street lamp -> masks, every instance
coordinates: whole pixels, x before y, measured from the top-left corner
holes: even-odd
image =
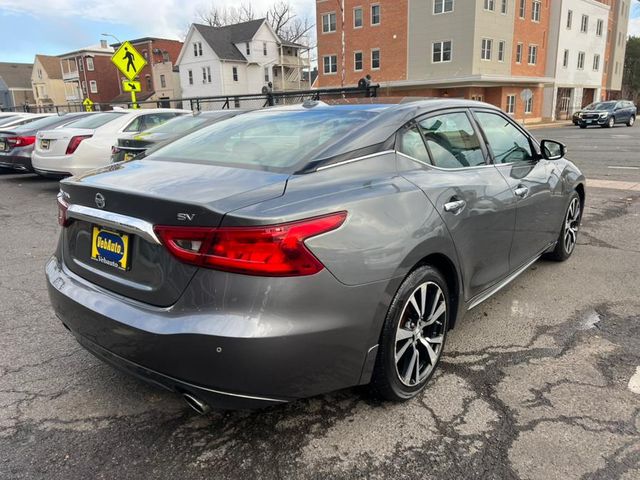
[[[114,38],[119,44],[120,44],[124,43],[115,36],[115,35],[108,33],[101,33],[101,36],[110,37]]]

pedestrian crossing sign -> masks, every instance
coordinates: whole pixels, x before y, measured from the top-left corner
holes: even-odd
[[[85,99],[82,103],[85,108],[86,111],[89,112],[93,111],[94,102],[89,98],[85,98]]]
[[[127,79],[132,80],[137,76],[147,63],[146,59],[136,50],[130,42],[124,41],[119,47],[111,58],[111,60]]]

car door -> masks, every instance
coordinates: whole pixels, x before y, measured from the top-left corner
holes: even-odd
[[[517,213],[513,240],[510,256],[510,266],[513,271],[537,255],[557,239],[561,224],[562,199],[561,190],[562,186],[560,174],[554,162],[542,159],[536,149],[533,141],[526,132],[505,115],[494,110],[473,109],[473,113],[482,132],[494,165],[505,179],[515,196],[517,204]]]
[[[626,107],[625,102],[620,101],[616,104],[614,112],[615,118],[616,123],[625,123],[629,120],[630,116],[630,110]]]
[[[400,165],[410,165],[402,171],[403,176],[423,190],[440,215],[446,225],[455,245],[465,285],[466,298],[470,299],[497,282],[509,273],[509,255],[515,222],[515,197],[501,174],[487,162],[486,150],[473,124],[473,120],[466,108],[427,115],[417,119],[398,134],[397,154],[414,162],[399,162]]]

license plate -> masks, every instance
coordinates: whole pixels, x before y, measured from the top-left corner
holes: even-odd
[[[591,124],[593,120],[586,120],[586,123],[590,124],[590,122]]]
[[[101,227],[93,226],[92,236],[91,259],[98,262],[126,272],[129,266],[129,235],[116,232]]]
[[[124,161],[128,161],[133,159],[136,155],[135,153],[125,153],[124,156]]]
[[[40,142],[40,145],[43,150],[48,150],[50,145],[50,140],[46,139],[42,139]]]
[[[0,141],[0,151],[5,151],[7,149],[7,145],[6,142],[2,141]]]

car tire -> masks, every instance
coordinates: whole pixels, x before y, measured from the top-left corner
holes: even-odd
[[[605,124],[607,128],[613,128],[615,125],[615,119],[612,115],[607,121],[606,124]]]
[[[631,116],[627,122],[626,124],[628,127],[632,127],[634,125],[635,121],[635,116]]]
[[[582,129],[586,129],[587,127],[587,125],[580,125],[578,126]]]
[[[371,386],[374,394],[384,399],[394,401],[405,401],[414,397],[423,390],[436,369],[443,351],[449,322],[451,303],[446,281],[439,271],[430,266],[422,266],[413,271],[402,283],[389,307],[381,335]]]
[[[553,251],[546,255],[548,259],[556,261],[565,261],[570,257],[575,249],[577,242],[577,237],[582,215],[582,205],[580,197],[576,191],[573,191],[570,197],[569,203],[564,216],[561,230],[555,247]]]

